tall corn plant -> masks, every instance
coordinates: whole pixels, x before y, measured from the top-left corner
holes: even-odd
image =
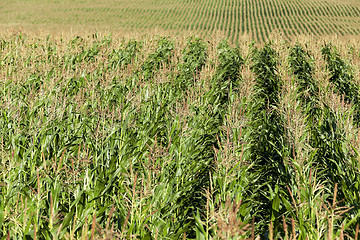
[[[208,192],[207,207],[214,210],[216,222],[211,229],[215,238],[228,239],[234,239],[250,237],[249,227],[251,224],[251,210],[248,204],[243,202],[245,199],[244,192],[249,183],[248,179],[247,166],[240,163],[243,163],[242,141],[237,143],[242,136],[231,136],[228,120],[230,114],[229,110],[236,98],[240,98],[239,90],[244,81],[240,71],[245,63],[245,59],[241,55],[238,46],[234,47],[230,47],[226,41],[221,41],[217,47],[219,64],[217,67],[211,90],[211,95],[208,101],[214,106],[218,106],[212,111],[212,116],[218,120],[220,129],[217,139],[219,146],[216,150],[216,170],[211,171],[211,182],[210,189],[207,189]],[[242,129],[237,129],[238,133],[241,133]],[[204,223],[210,219],[204,218]],[[224,213],[225,219],[220,216]],[[229,163],[235,164],[230,167]]]
[[[195,78],[202,69],[205,64],[208,57],[207,52],[207,47],[201,38],[196,37],[188,39],[187,46],[182,52],[182,62],[179,66],[180,74],[176,77],[175,81],[181,91],[185,92],[189,88],[193,86]]]
[[[240,75],[240,69],[244,61],[240,55],[239,48],[231,48],[226,41],[222,41],[218,47],[219,61],[219,65],[217,69],[216,76],[213,88],[213,92],[211,101],[213,105],[217,100],[220,107],[225,107],[229,100],[229,95],[233,88],[236,88],[240,83],[241,78]]]
[[[141,65],[142,72],[135,72],[133,78],[143,78],[150,82],[142,89],[138,89],[138,86],[131,84],[124,86],[117,84],[116,93],[127,92],[129,87],[133,86],[133,91],[140,93],[142,101],[130,114],[133,124],[132,130],[121,129],[120,142],[123,150],[118,154],[114,153],[116,161],[122,168],[122,173],[116,170],[115,183],[119,178],[125,185],[116,185],[119,199],[116,203],[119,215],[118,221],[121,231],[125,233],[127,237],[136,236],[143,238],[154,238],[158,237],[177,238],[186,231],[186,227],[176,213],[177,202],[175,200],[178,194],[174,189],[176,189],[177,179],[171,177],[174,171],[173,164],[177,164],[175,160],[179,151],[179,140],[181,131],[179,121],[176,115],[172,115],[170,110],[177,99],[176,89],[170,84],[157,83],[150,80],[156,73],[161,70],[162,64],[168,64],[172,55],[173,45],[168,39],[163,38],[158,41],[158,46],[154,53],[150,54],[145,62]],[[128,131],[133,133],[131,142],[121,138],[122,135],[126,137]],[[128,191],[132,189],[141,195],[141,199],[138,198],[138,194],[133,194]],[[149,186],[153,193],[149,195]],[[131,180],[135,175],[137,180]],[[159,150],[162,154],[157,156]],[[118,136],[114,133],[113,137]],[[128,176],[124,178],[124,174]]]
[[[344,100],[348,103],[353,104],[354,108],[354,122],[358,127],[360,123],[360,107],[359,86],[355,83],[354,78],[354,74],[350,65],[346,61],[342,59],[336,49],[329,44],[327,44],[322,47],[321,51],[323,56],[327,63],[327,67],[330,72],[330,77],[329,81],[334,84],[334,88],[335,92],[339,94],[344,96]]]
[[[114,203],[112,194],[117,182],[109,181],[110,172],[116,167],[111,152],[112,147],[106,148],[107,138],[98,137],[99,126],[106,127],[109,123],[109,119],[101,119],[93,113],[89,113],[89,105],[80,108],[70,101],[76,100],[75,95],[79,88],[87,88],[91,83],[88,78],[81,86],[73,85],[74,92],[68,88],[64,91],[43,92],[42,95],[38,95],[39,88],[37,82],[44,84],[45,80],[53,77],[53,71],[42,75],[33,75],[23,84],[15,86],[13,90],[18,91],[22,97],[18,99],[14,96],[13,101],[20,103],[24,101],[32,103],[32,108],[24,108],[17,116],[22,123],[12,125],[11,111],[5,110],[2,114],[8,129],[10,125],[16,127],[14,134],[8,135],[8,142],[2,142],[6,150],[14,153],[10,161],[17,161],[21,163],[5,176],[5,183],[10,179],[13,184],[9,184],[2,192],[4,197],[3,203],[10,208],[19,203],[13,197],[16,191],[26,198],[22,203],[22,207],[28,210],[21,216],[23,220],[22,224],[13,224],[6,208],[0,228],[9,230],[12,237],[27,238],[36,236],[43,239],[63,237],[70,233],[72,237],[78,237],[89,232],[84,226],[90,226],[89,222],[93,217],[99,224],[103,225],[107,218],[111,207]],[[69,100],[65,106],[55,106],[59,108],[57,117],[53,119],[51,110],[58,95],[63,95]],[[107,102],[90,103],[99,109],[106,107]],[[93,81],[102,76],[101,68],[98,75],[93,75]],[[85,58],[78,61],[93,61]],[[2,127],[1,134],[6,133]],[[63,62],[55,62],[59,64],[66,64]],[[94,55],[84,54],[89,57]]]
[[[108,36],[102,39],[94,41],[91,47],[85,46],[85,39],[78,36],[72,39],[68,45],[70,55],[66,54],[61,58],[65,68],[70,70],[74,70],[82,64],[80,63],[89,62],[94,62],[104,48],[106,48],[111,44],[112,40],[111,36]],[[99,37],[96,33],[93,36],[94,39],[98,39]]]
[[[142,47],[142,43],[139,41],[133,40],[128,41],[123,47],[117,50],[114,49],[110,55],[109,56],[110,63],[109,66],[113,69],[122,68],[131,64],[131,63],[136,61],[137,54],[140,50]]]
[[[318,180],[322,181],[326,186],[325,191],[328,191],[328,197],[327,201],[332,202],[332,207],[335,208],[335,202],[338,200],[346,199],[346,204],[340,204],[340,207],[348,207],[352,208],[358,205],[357,186],[353,183],[358,181],[354,169],[352,157],[349,154],[349,150],[344,141],[344,134],[341,129],[337,126],[338,120],[335,115],[327,105],[323,104],[319,101],[318,94],[320,94],[318,85],[313,78],[313,69],[309,61],[310,56],[299,44],[291,49],[290,56],[290,66],[297,81],[299,99],[302,103],[305,110],[307,126],[310,137],[310,146],[314,149],[311,154],[311,158],[309,162],[317,172]],[[311,208],[319,208],[319,206],[309,206],[308,211],[304,212],[297,216],[299,222],[300,236],[305,237],[311,233],[311,226],[320,221],[315,216]],[[334,219],[330,220],[334,222],[328,225],[329,231],[337,231],[335,235],[339,233],[339,226]],[[356,214],[353,212],[347,219],[346,227],[349,227],[356,219]],[[309,185],[308,191],[298,198],[306,199],[313,194]],[[348,230],[343,228],[354,235],[353,229]],[[308,204],[316,204],[315,201]],[[304,222],[304,218],[309,220]],[[327,225],[325,222],[321,224]]]
[[[173,42],[166,38],[160,38],[158,42],[158,45],[154,53],[150,54],[147,59],[142,65],[141,67],[141,71],[140,75],[142,75],[143,79],[146,80],[150,80],[153,76],[156,71],[162,67],[162,64],[166,64],[170,63],[171,57],[173,56],[174,44]]]
[[[203,106],[194,106],[196,114],[189,124],[191,128],[190,137],[186,142],[187,150],[184,157],[176,167],[174,173],[182,172],[176,178],[180,181],[178,187],[179,191],[178,208],[177,213],[178,213],[183,225],[188,227],[187,236],[191,238],[195,237],[208,239],[211,233],[210,229],[203,226],[204,218],[206,214],[206,198],[204,194],[206,189],[210,188],[210,178],[212,174],[215,158],[215,149],[219,148],[218,136],[221,135],[221,128],[229,99],[229,95],[233,84],[237,84],[240,80],[239,71],[243,61],[237,49],[232,49],[225,41],[218,46],[220,64],[217,68],[215,76],[212,83],[212,87],[210,91],[206,93],[205,102]]]
[[[307,159],[307,161],[304,161],[304,166],[299,166],[299,164],[294,163],[294,174],[299,176],[295,178],[299,180],[296,182],[294,178],[292,183],[289,186],[291,193],[295,200],[291,201],[286,205],[291,217],[296,221],[299,234],[298,236],[301,240],[311,235],[316,237],[315,230],[312,229],[318,219],[315,216],[314,209],[320,208],[318,202],[322,189],[315,187],[313,187],[318,179],[313,180],[312,174],[316,176],[316,171],[313,172],[311,159]],[[306,117],[305,121],[307,128],[303,136],[293,136],[300,138],[304,142],[306,142],[306,138],[311,130],[310,126],[311,122],[316,122],[316,118],[321,111],[319,104],[319,97],[320,91],[317,83],[313,78],[313,68],[310,61],[311,55],[298,44],[291,48],[288,59],[291,71],[295,78],[297,89],[297,100],[301,102],[300,109]],[[296,148],[300,152],[294,152],[294,160],[302,157],[300,151],[304,150],[300,148]],[[303,204],[303,209],[297,206]],[[320,223],[319,228],[323,227]]]
[[[193,188],[192,184],[185,182],[189,180],[181,175],[189,172],[189,165],[184,163],[182,156],[188,150],[188,146],[184,148],[184,141],[188,141],[186,137],[181,135],[180,123],[178,116],[172,115],[170,109],[173,109],[173,105],[186,89],[179,89],[177,84],[179,79],[188,81],[198,73],[189,71],[200,71],[205,59],[198,59],[198,54],[204,54],[205,49],[202,49],[203,44],[199,39],[194,42],[189,42],[187,47],[183,52],[183,57],[184,61],[180,66],[180,73],[174,83],[177,87],[173,88],[173,83],[167,84],[160,84],[152,83],[150,91],[153,93],[150,96],[145,98],[136,114],[137,138],[136,136],[137,155],[136,172],[145,176],[150,172],[149,165],[156,166],[162,168],[161,174],[155,179],[149,180],[154,183],[156,195],[148,200],[150,209],[155,211],[151,220],[146,223],[152,231],[146,233],[142,231],[145,222],[141,222],[141,218],[139,216],[136,229],[142,232],[139,236],[155,236],[173,238],[177,238],[189,231],[193,231],[188,218],[193,216],[189,213],[192,208],[190,203],[180,208],[181,202],[186,200],[179,198],[179,189],[183,190],[180,185],[186,188]],[[153,159],[149,162],[146,157],[153,154],[153,147],[157,149],[166,149],[168,156],[171,161],[166,157],[162,157]],[[166,61],[158,56],[155,61]],[[155,54],[151,54],[147,61],[155,56]],[[187,87],[185,81],[183,87]],[[197,49],[199,44],[201,49]],[[196,65],[196,69],[192,68]],[[154,73],[157,68],[154,68]],[[146,62],[143,67],[148,63]]]
[[[170,201],[175,197],[171,191],[173,182],[167,178],[168,174],[166,168],[160,172],[168,163],[167,154],[175,149],[178,136],[180,132],[177,128],[178,126],[173,119],[177,116],[172,116],[169,111],[176,98],[173,90],[169,84],[159,84],[151,81],[151,77],[159,71],[162,63],[169,62],[169,58],[172,54],[172,43],[165,39],[161,39],[155,53],[149,55],[147,60],[141,67],[145,72],[135,72],[134,77],[140,79],[141,75],[151,83],[139,90],[137,85],[128,84],[124,86],[114,83],[112,94],[116,93],[121,95],[128,92],[128,88],[140,94],[143,100],[134,109],[128,108],[129,113],[127,122],[132,121],[132,128],[119,128],[111,138],[115,140],[118,147],[114,148],[110,145],[107,149],[112,149],[114,162],[119,167],[111,169],[117,169],[121,166],[121,170],[113,171],[103,170],[107,176],[113,179],[114,184],[112,192],[116,190],[118,198],[116,204],[118,215],[118,227],[127,237],[134,236],[145,238],[158,236],[175,238],[176,228],[181,228],[171,215],[171,207],[165,212],[166,207],[171,205]],[[125,106],[130,103],[121,97],[120,99],[125,101],[117,101],[120,106]],[[152,196],[148,195],[149,185],[157,193]],[[158,150],[164,151],[165,156],[154,156]],[[110,98],[115,100],[120,98],[115,95]],[[124,185],[115,183],[120,180]],[[137,193],[142,195],[140,200]],[[108,154],[109,150],[104,152]],[[134,192],[129,191],[132,188]]]
[[[329,106],[324,105],[321,111],[321,115],[316,116],[317,122],[310,122],[310,144],[315,150],[313,151],[311,156],[314,167],[318,173],[318,178],[326,184],[326,187],[329,192],[328,198],[325,198],[329,203],[339,201],[338,207],[344,207],[346,214],[346,229],[350,226],[352,227],[348,230],[353,236],[355,233],[355,224],[352,224],[358,219],[359,205],[359,185],[358,187],[359,177],[358,172],[356,169],[357,164],[356,159],[352,156],[350,147],[344,138],[346,137],[344,132],[338,125],[339,120],[333,112],[331,111]],[[339,232],[341,228],[340,223],[337,225],[333,224],[334,229]]]
[[[268,43],[260,50],[254,48],[252,70],[256,76],[256,82],[254,88],[255,95],[253,98],[253,103],[250,115],[251,120],[249,136],[249,160],[253,167],[248,171],[253,171],[253,185],[251,185],[248,194],[253,195],[254,202],[251,203],[252,211],[257,228],[256,232],[266,239],[269,236],[268,225],[272,222],[276,236],[282,227],[281,217],[286,211],[281,200],[283,198],[287,199],[288,197],[286,186],[289,182],[289,178],[287,166],[284,161],[284,158],[288,152],[285,131],[282,118],[277,111],[277,106],[279,99],[281,81],[277,72],[277,54]]]
[[[300,45],[295,45],[291,50],[289,56],[289,61],[292,72],[296,77],[298,87],[297,91],[299,95],[299,100],[303,102],[306,107],[314,107],[318,102],[319,94],[319,88],[316,81],[312,78],[313,70],[311,64],[308,59],[311,57],[309,53],[304,50]]]

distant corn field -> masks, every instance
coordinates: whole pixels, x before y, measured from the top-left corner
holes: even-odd
[[[246,34],[255,40],[260,41],[267,40],[272,33],[281,33],[286,40],[299,35],[307,35],[324,36],[336,34],[343,36],[358,36],[360,32],[360,1],[354,0],[110,0],[106,1],[98,0],[75,1],[65,0],[60,1],[22,0],[12,1],[6,0],[0,2],[0,23],[2,27],[12,28],[20,26],[35,29],[52,29],[53,31],[86,28],[128,32],[167,31],[175,33],[191,32],[210,38],[214,33],[218,33],[234,42],[242,35]]]

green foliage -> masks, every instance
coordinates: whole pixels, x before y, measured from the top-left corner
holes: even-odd
[[[194,38],[189,38],[187,44],[186,48],[182,51],[183,57],[182,55],[182,60],[183,62],[180,68],[183,72],[184,75],[192,75],[197,72],[201,71],[202,68],[205,64],[208,57],[207,52],[207,47],[205,43],[202,39],[197,37],[192,37]]]
[[[182,62],[179,66],[180,73],[177,77],[176,81],[179,85],[180,91],[186,91],[187,87],[192,87],[196,76],[202,69],[205,64],[208,57],[207,53],[207,49],[206,45],[201,38],[189,38],[187,44],[186,48],[182,52]]]
[[[329,81],[334,84],[335,90],[338,94],[343,95],[346,102],[353,104],[355,109],[354,119],[354,123],[358,125],[360,124],[360,108],[359,87],[354,81],[354,75],[350,66],[350,65],[345,62],[331,45],[328,44],[323,46],[321,50],[324,58],[327,62],[327,67],[331,74]]]
[[[249,160],[252,165],[251,170],[253,173],[253,185],[249,186],[248,194],[254,196],[254,200],[251,204],[253,214],[257,223],[257,232],[266,239],[269,233],[268,228],[270,221],[274,223],[275,235],[279,232],[282,224],[280,218],[286,211],[281,202],[282,198],[288,199],[286,185],[290,181],[288,171],[284,161],[284,158],[288,153],[285,131],[283,121],[277,110],[277,106],[279,99],[279,93],[281,82],[277,73],[277,58],[276,53],[268,43],[261,50],[255,49],[253,55],[253,64],[252,69],[256,76],[256,82],[254,88],[255,95],[252,100],[253,104],[250,115],[251,121],[249,132]]]
[[[199,38],[190,38],[183,50],[177,52],[175,39],[157,38],[153,41],[122,41],[119,45],[110,37],[89,36],[73,38],[69,42],[46,39],[32,39],[20,33],[0,40],[0,174],[0,239],[199,239],[286,238],[291,231],[285,228],[291,226],[300,239],[311,238],[337,238],[344,232],[355,239],[359,210],[359,183],[357,147],[348,141],[345,125],[351,113],[335,114],[334,110],[317,99],[323,91],[313,78],[312,57],[298,45],[289,52],[290,67],[295,76],[298,94],[291,100],[301,102],[298,109],[306,115],[306,131],[300,133],[299,138],[309,144],[296,148],[288,142],[295,135],[289,135],[280,106],[286,105],[282,97],[284,86],[280,78],[278,53],[268,44],[252,53],[252,66],[242,58],[239,48],[222,41],[214,48]],[[251,74],[244,75],[250,67],[256,77],[253,85]],[[303,155],[308,159],[301,164],[296,159]],[[217,59],[209,59],[215,53]],[[176,68],[176,59],[180,59]]]
[[[152,77],[153,77],[154,72],[159,69],[162,65],[162,64],[166,64],[170,63],[171,57],[173,56],[173,52],[174,46],[173,42],[166,38],[160,38],[158,42],[158,46],[154,53],[153,53],[149,55],[147,60],[145,61],[141,67],[141,69],[144,80],[148,80]]]
[[[262,110],[266,108],[275,106],[278,101],[279,97],[278,95],[281,82],[277,74],[276,65],[277,65],[276,54],[268,43],[261,51],[255,48],[253,53],[254,57],[253,61],[255,62],[252,68],[253,72],[258,76],[255,87],[256,97],[260,101],[256,101],[260,104],[259,106],[259,110]]]
[[[133,61],[137,61],[135,59],[137,55],[137,53],[141,50],[142,46],[140,41],[132,40],[127,43],[123,47],[118,50],[114,49],[112,53],[109,57],[111,62],[111,67],[116,69],[116,68],[120,67],[121,68],[127,66],[133,62]]]
[[[311,57],[309,53],[304,50],[300,45],[295,45],[291,50],[289,56],[289,60],[290,66],[294,75],[296,76],[297,80],[298,88],[297,90],[299,94],[299,100],[303,102],[305,106],[310,108],[314,106],[318,100],[319,89],[316,82],[313,80],[312,73],[312,68],[311,63],[307,60]]]
[[[233,49],[226,43],[223,43],[218,46],[219,52],[220,63],[217,68],[213,86],[211,90],[206,94],[205,105],[195,109],[196,113],[194,117],[190,122],[191,130],[191,138],[187,140],[188,144],[186,159],[187,171],[183,173],[182,179],[186,179],[179,187],[179,210],[183,218],[185,218],[183,225],[188,226],[197,226],[197,230],[190,229],[189,233],[189,237],[194,237],[204,233],[203,228],[199,233],[198,225],[201,221],[201,216],[206,215],[206,203],[208,200],[205,196],[205,190],[209,189],[212,175],[214,174],[214,169],[216,154],[216,149],[219,149],[219,137],[222,133],[221,129],[229,100],[232,83],[229,79],[238,82],[240,77],[239,73],[241,65],[241,58],[238,51]],[[235,52],[237,62],[232,60]],[[180,171],[179,167],[177,167],[175,172]]]
[[[309,144],[314,150],[311,152],[309,166],[317,170],[318,180],[323,183],[328,194],[323,197],[323,200],[332,203],[332,211],[335,211],[335,207],[343,208],[347,211],[350,209],[348,221],[349,221],[348,227],[356,221],[358,209],[358,197],[355,197],[358,188],[356,182],[358,182],[358,176],[353,157],[348,147],[346,147],[346,139],[345,132],[340,129],[338,125],[339,120],[329,106],[320,102],[318,98],[319,88],[313,78],[313,69],[309,63],[310,55],[305,52],[300,45],[296,45],[292,50],[290,56],[290,64],[298,83],[298,90],[299,98],[305,107],[305,111],[309,136]],[[316,221],[310,211],[301,216],[314,224]],[[335,76],[340,73],[334,70],[334,74],[330,79],[331,82],[341,85],[340,79]],[[332,219],[333,230],[340,231],[340,224],[336,222],[336,219]],[[336,207],[334,197],[345,201]],[[323,54],[329,54],[329,48],[322,48]],[[307,223],[302,223],[308,228]],[[335,192],[335,196],[330,195]],[[354,236],[354,231],[350,233]],[[336,83],[333,81],[340,81]]]

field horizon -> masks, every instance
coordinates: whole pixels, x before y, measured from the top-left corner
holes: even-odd
[[[164,33],[168,35],[198,35],[204,38],[214,35],[221,35],[233,42],[246,35],[256,41],[261,42],[268,41],[274,34],[281,35],[283,39],[292,40],[300,35],[309,36],[318,36],[327,37],[337,35],[345,38],[360,37],[360,1],[332,0],[262,0],[258,1],[248,0],[183,0],[179,1],[171,0],[138,0],[134,1],[122,0],[101,1],[97,0],[72,1],[68,0],[62,1],[52,1],[36,0],[26,1],[22,0],[12,1],[7,0],[0,3],[0,25],[4,29],[21,29],[35,32],[42,31],[54,34],[60,31],[67,32],[108,32],[125,34]]]

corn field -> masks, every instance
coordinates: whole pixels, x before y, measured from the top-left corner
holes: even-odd
[[[245,40],[234,45],[225,40],[206,41],[199,37],[179,38],[148,36],[131,39],[119,39],[110,35],[93,34],[86,36],[37,36],[18,33],[5,35],[0,40],[0,225],[0,239],[268,239],[358,239],[360,219],[360,130],[360,102],[359,95],[360,73],[360,46],[358,42],[314,41],[307,39],[292,43],[279,40],[260,45]]]

